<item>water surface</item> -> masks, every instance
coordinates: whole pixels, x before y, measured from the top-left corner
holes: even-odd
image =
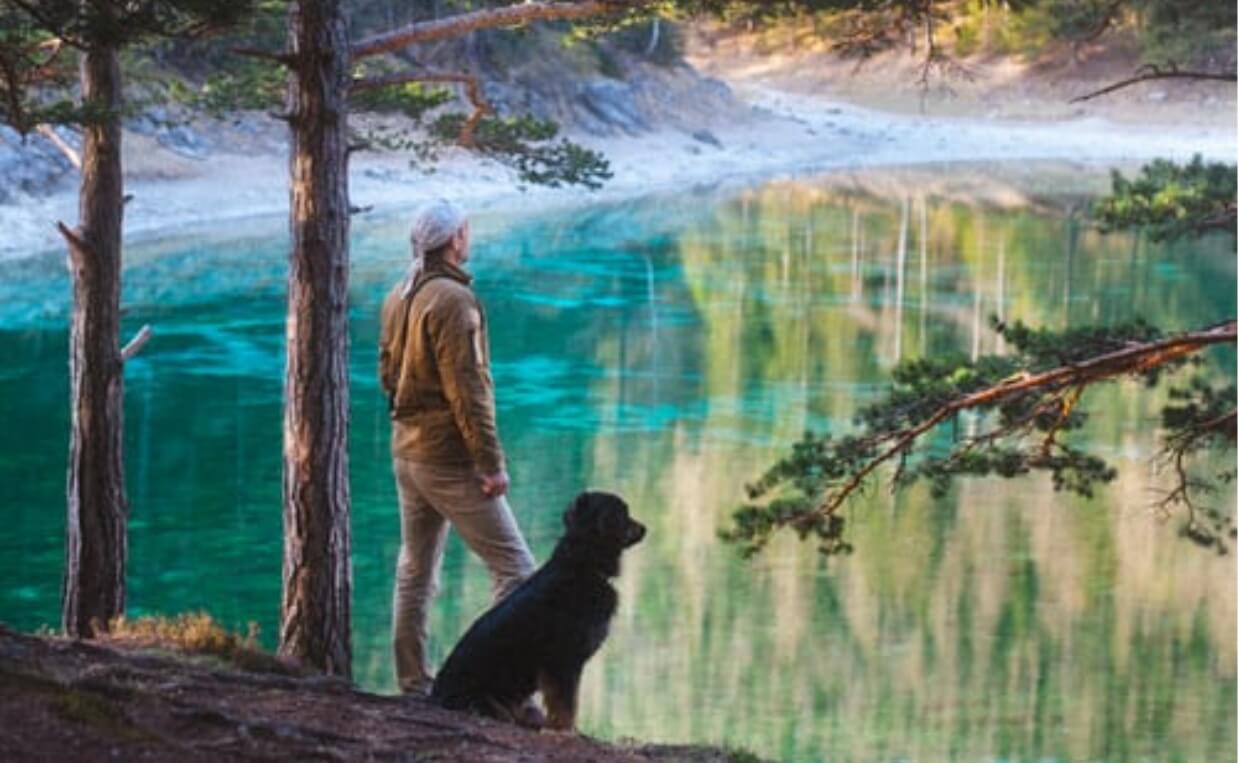
[[[1083,198],[1060,193],[1049,172],[1022,172],[1014,185],[991,180],[992,169],[963,166],[773,183],[742,191],[700,192],[521,219],[480,219],[473,268],[490,317],[501,429],[514,476],[512,503],[539,559],[559,535],[561,508],[584,486],[621,492],[651,533],[627,558],[613,635],[584,675],[581,721],[585,731],[612,738],[725,743],[787,761],[1222,761],[1235,759],[1235,565],[1184,543],[1152,513],[1154,416],[1164,392],[1125,385],[1097,395],[1087,440],[1121,465],[1123,477],[1092,500],[1056,495],[1044,479],[968,481],[937,503],[919,488],[892,498],[878,490],[854,508],[855,557],[823,563],[812,547],[784,537],[750,563],[715,539],[748,482],[807,427],[843,431],[898,358],[1003,350],[986,325],[989,314],[1058,327],[1145,317],[1172,329],[1205,325],[1235,313],[1235,261],[1226,239],[1162,247],[1125,235],[1100,236],[1070,214]],[[131,519],[129,597],[131,614],[207,609],[230,626],[256,621],[273,647],[280,587],[280,413],[286,241],[279,220],[248,234],[176,237],[130,247],[125,274],[125,334],[151,322],[157,336],[127,368],[126,443]],[[0,265],[0,480],[6,531],[0,539],[0,619],[25,630],[58,622],[67,431],[66,328],[68,285],[59,253]],[[353,354],[352,464],[355,672],[361,685],[386,692],[394,688],[389,647],[390,589],[399,537],[384,410],[375,379],[378,305],[405,263],[403,221],[373,218],[356,224],[351,302]],[[489,585],[481,565],[453,538],[432,625],[439,656],[486,605]],[[1233,354],[1219,353],[1217,367],[1233,369]],[[1232,511],[1233,492],[1216,499]]]

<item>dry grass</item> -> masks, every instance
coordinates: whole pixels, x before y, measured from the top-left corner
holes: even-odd
[[[229,631],[203,610],[170,616],[148,616],[131,619],[122,616],[111,621],[106,641],[121,646],[170,650],[190,654],[213,657],[244,670],[255,672],[294,674],[298,672],[294,667],[261,649],[258,639],[259,633],[257,623],[250,621],[245,635]]]

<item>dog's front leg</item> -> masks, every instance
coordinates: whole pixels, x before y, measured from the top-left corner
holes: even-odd
[[[546,728],[555,731],[574,731],[578,688],[581,673],[579,668],[554,671],[542,671],[539,675],[538,683],[547,711],[547,719]]]

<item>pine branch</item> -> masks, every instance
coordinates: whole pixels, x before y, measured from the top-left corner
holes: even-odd
[[[1211,81],[1234,82],[1238,81],[1238,74],[1232,73],[1221,73],[1190,71],[1181,71],[1174,68],[1163,70],[1153,66],[1149,70],[1130,78],[1112,84],[1100,89],[1072,99],[1071,104],[1089,100],[1144,82],[1171,79],[1181,79],[1201,81]]]
[[[477,30],[519,26],[535,21],[568,20],[579,19],[647,5],[648,0],[585,0],[581,2],[528,2],[516,5],[464,13],[437,20],[419,22],[363,39],[352,47],[351,54],[354,60],[399,50],[414,44],[429,42],[455,37]]]
[[[232,52],[238,55],[250,58],[272,62],[286,67],[290,67],[295,63],[295,58],[291,54],[284,52],[278,52],[260,48],[248,47],[233,47]]]
[[[31,0],[5,0],[9,4],[23,12],[38,26],[45,30],[54,31],[58,39],[80,50],[88,47],[88,42],[77,35],[71,34],[68,19],[56,14],[47,4]]]
[[[823,517],[834,514],[847,498],[855,492],[878,466],[909,449],[919,438],[943,422],[965,410],[991,406],[1015,399],[1031,391],[1069,387],[1077,388],[1079,394],[1089,385],[1124,375],[1141,373],[1195,353],[1211,345],[1235,342],[1238,338],[1238,321],[1230,320],[1216,326],[1157,341],[1137,344],[1090,359],[1062,366],[1038,374],[1021,374],[1003,382],[960,397],[943,405],[921,422],[897,435],[893,442],[868,460],[839,488],[823,500],[810,516]]]
[[[154,334],[149,324],[144,324],[141,328],[121,350],[121,358],[122,362],[127,361],[137,355]]]
[[[68,244],[71,263],[77,264],[87,255],[93,253],[93,247],[80,234],[78,230],[70,228],[62,221],[57,221],[56,227]]]
[[[474,109],[461,129],[457,141],[462,146],[469,148],[475,147],[475,128],[485,116],[494,113],[493,108],[483,94],[479,77],[470,74],[428,71],[422,72],[411,71],[387,74],[355,79],[352,84],[351,92],[361,92],[401,84],[418,82],[437,83],[458,83],[464,85],[466,95]]]
[[[70,163],[79,173],[82,169],[82,159],[79,151],[78,151],[60,136],[51,125],[44,123],[36,126],[36,131],[52,144]]]
[[[38,49],[46,53],[46,58],[35,64],[33,78],[37,78],[47,76],[51,73],[53,65],[59,57],[64,49],[65,45],[65,41],[59,37],[55,37],[39,44]]]

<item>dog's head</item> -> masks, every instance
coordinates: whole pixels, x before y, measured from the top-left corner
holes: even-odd
[[[630,517],[627,504],[619,497],[609,493],[587,491],[577,496],[562,516],[568,535],[598,547],[618,551],[636,544],[644,537],[646,530],[644,526]]]

